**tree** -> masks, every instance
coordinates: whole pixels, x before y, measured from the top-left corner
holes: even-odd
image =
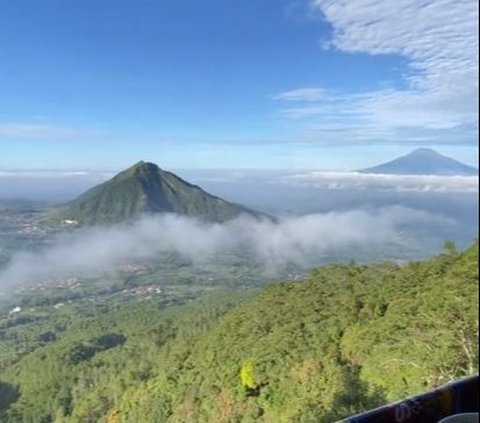
[[[253,363],[250,359],[243,364],[240,372],[240,376],[241,382],[245,389],[246,389],[247,395],[258,395],[258,386],[255,380]]]

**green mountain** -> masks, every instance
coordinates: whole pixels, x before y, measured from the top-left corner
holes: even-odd
[[[101,306],[91,304],[83,310],[69,304],[47,315],[26,311],[0,322],[0,422],[53,422],[60,423],[89,422],[125,423],[190,422],[331,423],[343,417],[431,389],[446,382],[478,372],[478,242],[464,252],[457,252],[451,244],[438,256],[426,261],[398,265],[387,263],[368,266],[334,264],[313,270],[304,281],[275,284],[258,292],[217,294],[181,306],[163,307],[154,299]]]
[[[161,169],[155,164],[141,161],[128,169],[121,172],[111,179],[89,190],[74,200],[53,209],[49,214],[49,219],[58,222],[70,222],[82,225],[107,224],[120,222],[135,218],[145,213],[149,214],[169,212],[213,222],[223,222],[244,214],[259,218],[262,215],[240,205],[229,202],[206,192],[199,187],[188,183],[172,173]]]

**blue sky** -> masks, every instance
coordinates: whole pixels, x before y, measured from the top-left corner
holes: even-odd
[[[164,168],[351,169],[372,165],[419,147],[431,147],[473,165],[478,161],[478,5],[472,0],[242,0],[206,0],[199,2],[180,0],[42,0],[17,0],[3,4],[0,16],[0,169],[121,169],[140,159],[154,161]]]

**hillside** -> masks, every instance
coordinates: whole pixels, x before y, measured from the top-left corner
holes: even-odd
[[[94,187],[70,202],[50,210],[49,219],[58,222],[72,221],[82,225],[107,224],[121,222],[137,217],[145,213],[162,213],[169,212],[213,222],[223,222],[244,214],[256,217],[261,215],[242,206],[224,200],[206,192],[199,187],[188,183],[172,173],[161,169],[156,164],[145,162],[139,162],[125,171],[121,172],[111,179]]]
[[[257,293],[226,293],[181,306],[164,308],[151,301],[79,311],[67,306],[46,317],[17,322],[7,319],[0,326],[4,346],[0,353],[0,384],[5,422],[139,422],[332,422],[341,417],[423,391],[461,376],[478,372],[478,242],[461,254],[449,245],[444,253],[425,262],[414,262],[400,267],[390,263],[368,266],[350,265],[331,265],[313,270],[305,281],[275,284]]]
[[[423,148],[419,148],[406,155],[385,163],[369,168],[357,171],[362,173],[383,174],[399,174],[422,175],[477,175],[478,171],[476,168],[466,165],[449,157],[443,155],[431,149]]]

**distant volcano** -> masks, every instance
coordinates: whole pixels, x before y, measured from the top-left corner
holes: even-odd
[[[169,212],[191,217],[210,222],[223,222],[244,214],[255,217],[261,217],[261,214],[240,205],[229,202],[206,192],[199,187],[188,183],[172,173],[161,169],[155,164],[141,161],[107,181],[90,189],[71,202],[55,207],[49,214],[49,220],[59,222],[66,222],[82,225],[90,225],[116,223],[132,219],[146,213],[151,214]]]
[[[434,150],[425,148],[419,148],[404,156],[398,158],[386,163],[366,169],[358,170],[358,172],[376,174],[400,174],[423,175],[477,175],[479,171],[475,168],[467,165],[439,153]]]

